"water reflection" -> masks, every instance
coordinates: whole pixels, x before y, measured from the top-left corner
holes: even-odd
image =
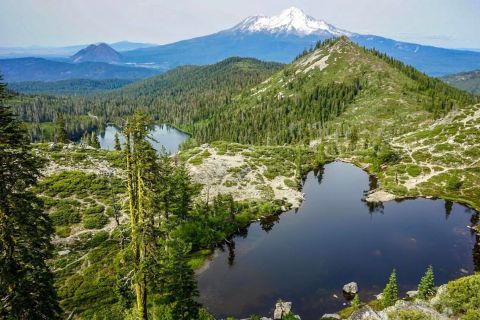
[[[382,290],[392,269],[396,268],[398,272],[399,289],[402,294],[418,286],[418,280],[430,264],[434,265],[436,281],[440,284],[480,268],[480,251],[479,236],[469,232],[467,226],[479,219],[478,214],[458,204],[437,200],[420,199],[369,205],[361,201],[363,190],[378,187],[377,182],[359,169],[345,163],[331,163],[322,170],[309,174],[304,184],[305,200],[299,209],[276,216],[265,218],[253,224],[239,236],[229,239],[217,253],[207,269],[198,275],[198,280],[202,303],[219,318],[230,316],[240,318],[255,314],[268,315],[278,298],[293,302],[294,310],[300,314],[304,320],[316,319],[323,314],[341,309],[345,300],[342,295],[342,286],[351,281],[359,282],[361,300],[370,300]]]

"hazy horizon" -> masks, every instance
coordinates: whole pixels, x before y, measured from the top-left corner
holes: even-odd
[[[392,0],[366,0],[356,1],[348,0],[324,1],[298,0],[292,1],[280,0],[257,3],[253,0],[235,1],[208,0],[200,2],[192,0],[165,1],[161,0],[141,0],[133,2],[126,0],[107,0],[103,1],[83,0],[71,0],[67,2],[60,0],[3,0],[0,4],[0,47],[57,47],[104,42],[110,43],[124,41],[164,44],[214,33],[232,27],[248,16],[263,14],[268,15],[276,15],[286,8],[293,6],[300,8],[308,15],[332,24],[339,28],[358,33],[379,35],[397,40],[449,48],[480,49],[480,20],[477,16],[480,11],[480,1],[464,0],[453,2],[446,0],[405,0],[401,2]]]

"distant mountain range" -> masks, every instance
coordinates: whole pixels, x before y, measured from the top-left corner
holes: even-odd
[[[375,49],[414,67],[432,76],[438,76],[480,69],[480,52],[439,48],[431,46],[402,42],[373,35],[364,35],[340,29],[326,22],[307,15],[299,9],[292,7],[275,16],[258,16],[248,17],[232,28],[209,35],[164,45],[154,45],[138,43],[122,42],[109,45],[103,43],[86,47],[76,46],[45,50],[41,49],[23,52],[36,56],[47,53],[57,58],[57,62],[35,59],[0,60],[0,72],[4,74],[7,81],[49,81],[71,79],[82,77],[90,79],[109,79],[113,78],[130,79],[142,78],[183,65],[193,64],[198,65],[212,64],[230,57],[250,57],[268,61],[289,63],[304,50],[313,47],[317,41],[342,36],[346,36],[359,45]],[[6,53],[17,55],[22,53],[0,49],[0,57]],[[92,65],[92,63],[104,63],[104,65]],[[91,63],[86,65],[78,62]]]
[[[88,44],[84,44],[80,45],[76,45],[59,47],[41,47],[37,46],[29,47],[0,47],[0,58],[9,58],[40,57],[52,59],[67,58],[88,46]],[[155,44],[142,43],[125,41],[117,42],[108,44],[110,47],[119,52],[126,51],[155,46]]]
[[[106,79],[143,79],[158,74],[158,70],[144,68],[116,65],[100,62],[93,62],[71,63],[53,61],[41,58],[18,58],[16,59],[6,59],[0,60],[0,71],[7,82],[36,81],[54,81],[72,79],[89,79],[93,80]]]
[[[164,69],[168,69],[183,64],[206,64],[215,62],[231,56],[254,57],[258,59],[288,63],[303,50],[312,46],[319,40],[345,35],[357,44],[370,48],[374,48],[393,57],[413,66],[430,75],[437,76],[480,68],[480,52],[456,50],[396,41],[391,39],[372,35],[363,35],[339,29],[324,21],[315,19],[296,8],[290,8],[275,16],[255,16],[247,18],[232,28],[214,34],[164,45],[127,51],[122,53],[123,57],[130,62],[154,64]]]

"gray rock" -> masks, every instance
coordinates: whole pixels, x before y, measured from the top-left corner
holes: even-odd
[[[436,308],[440,308],[442,304],[442,300],[444,299],[447,294],[447,285],[443,285],[439,287],[438,288],[435,295],[430,301],[430,305]]]
[[[335,313],[336,314],[325,314],[320,318],[323,319],[339,319],[337,320],[341,319],[341,316]]]
[[[368,306],[364,306],[363,308],[352,313],[352,315],[347,319],[350,320],[384,320],[379,315],[379,314],[375,312],[372,308]]]
[[[414,298],[418,295],[418,291],[417,290],[413,290],[411,291],[407,291],[406,294],[409,298]]]
[[[276,320],[280,319],[284,316],[288,315],[291,311],[292,303],[290,302],[284,302],[280,300],[276,303],[276,306],[274,312],[274,320]]]
[[[70,252],[71,251],[67,249],[65,250],[58,251],[58,255],[60,256],[64,256],[69,254]]]
[[[380,293],[376,295],[375,296],[377,300],[381,300],[383,297],[383,293]]]
[[[394,305],[383,310],[378,314],[384,319],[388,319],[388,314],[395,314],[403,310],[411,310],[422,313],[426,319],[431,318],[439,320],[449,320],[449,317],[443,314],[441,314],[433,308],[429,306],[426,302],[416,302],[414,303],[409,301],[399,300]]]
[[[343,286],[343,291],[348,294],[354,294],[358,293],[358,286],[356,282],[351,282]]]

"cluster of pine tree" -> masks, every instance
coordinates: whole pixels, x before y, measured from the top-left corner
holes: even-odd
[[[385,308],[394,305],[397,300],[399,300],[397,278],[396,274],[396,270],[394,269],[391,274],[388,282],[385,288],[382,293],[381,302],[382,307]],[[435,287],[433,270],[432,266],[429,266],[425,274],[421,279],[418,288],[417,298],[425,300],[431,297],[435,294]]]
[[[100,144],[97,134],[94,130],[90,133],[89,133],[86,131],[82,137],[81,139],[81,143],[88,146],[98,149],[101,147]]]
[[[455,105],[460,106],[464,106],[478,102],[478,98],[473,95],[461,90],[455,88],[448,85],[439,79],[431,77],[406,64],[374,49],[363,49],[367,52],[372,53],[410,78],[415,81],[415,87],[409,87],[408,89],[424,94],[430,97],[430,101],[428,101],[428,111],[433,113],[437,116],[443,116],[447,113],[452,110]]]
[[[327,85],[317,85],[309,91],[293,97],[272,97],[263,99],[253,107],[234,104],[221,112],[215,114],[208,120],[200,123],[193,127],[193,133],[197,140],[204,141],[224,140],[250,144],[277,144],[306,142],[317,137],[322,130],[326,128],[326,122],[342,114],[362,88],[360,79],[355,79],[350,83],[331,83]]]

